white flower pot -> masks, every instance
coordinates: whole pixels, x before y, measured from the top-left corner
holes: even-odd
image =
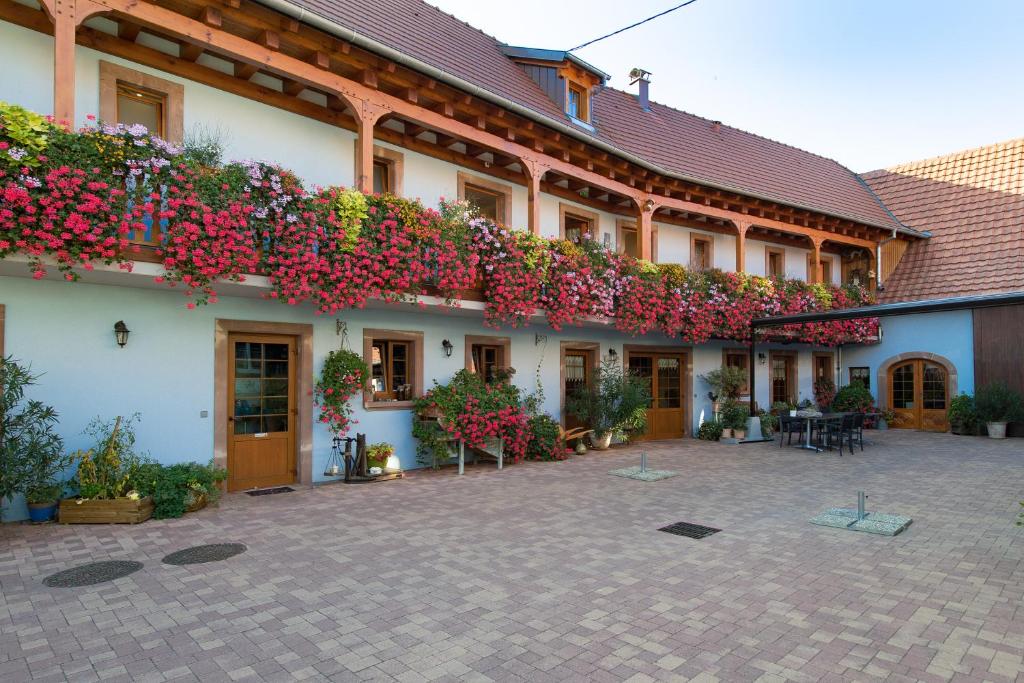
[[[1006,430],[1007,422],[987,422],[988,437],[995,439],[1006,439]]]
[[[599,451],[608,449],[611,442],[612,435],[611,432],[600,435],[591,435],[591,444],[594,449]]]

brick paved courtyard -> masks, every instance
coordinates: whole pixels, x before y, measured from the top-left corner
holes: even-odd
[[[646,446],[652,467],[677,470],[683,475],[651,484],[608,476],[607,470],[636,463],[639,446],[552,464],[470,468],[461,480],[448,471],[366,486],[329,486],[269,497],[227,496],[220,507],[175,520],[130,527],[3,526],[0,532],[0,680],[399,680],[597,681],[628,680],[927,680],[1024,681],[1024,529],[1012,525],[1024,487],[1024,443],[893,431],[872,435],[878,446],[844,459],[766,445],[728,446],[687,441]],[[857,488],[869,491],[869,509],[910,515],[915,522],[902,536],[887,538],[812,526],[805,521],[828,506],[854,505]],[[115,582],[79,589],[44,587],[44,576],[75,565],[108,558],[145,561],[145,569]],[[163,555],[190,545],[229,541],[246,542],[249,552],[222,562],[184,567],[161,565]],[[701,541],[655,531],[682,519],[724,529]]]

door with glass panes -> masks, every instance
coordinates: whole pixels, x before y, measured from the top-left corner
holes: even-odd
[[[924,359],[916,359],[900,363],[890,368],[888,377],[889,385],[889,406],[895,415],[892,426],[898,428],[918,429],[930,431],[946,431],[948,427],[946,413],[948,406],[948,381],[946,369],[940,365]]]
[[[295,424],[297,411],[295,394],[296,344],[293,337],[267,335],[230,335],[229,340],[230,352],[228,398],[228,490],[239,490],[288,484],[296,481]]]
[[[647,413],[647,428],[638,438],[651,440],[679,438],[685,435],[685,382],[686,360],[685,354],[631,352],[627,365],[632,373],[647,380],[649,384],[651,396]]]

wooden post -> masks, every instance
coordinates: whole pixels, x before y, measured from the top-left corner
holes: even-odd
[[[369,194],[373,192],[373,159],[374,127],[384,112],[383,108],[365,101],[361,101],[361,105],[356,109],[357,119],[357,144],[355,182],[356,188],[363,193]]]
[[[737,230],[735,266],[735,272],[745,272],[745,236],[747,231],[750,227],[751,223],[743,221],[734,221]]]
[[[639,195],[635,200],[638,208],[637,217],[638,238],[640,241],[640,258],[646,260],[652,260],[652,220],[653,214],[657,207],[653,200],[648,195]]]
[[[53,0],[54,42],[54,86],[53,113],[57,122],[70,128],[75,127],[75,70],[76,6],[75,0]]]
[[[821,246],[825,237],[811,237],[812,245],[812,250],[807,281],[810,283],[818,283],[821,279],[821,265],[820,252]]]
[[[541,233],[540,202],[540,185],[544,175],[549,168],[533,159],[521,158],[520,163],[528,179],[528,226],[531,234],[539,237]]]

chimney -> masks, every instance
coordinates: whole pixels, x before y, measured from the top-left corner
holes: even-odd
[[[639,68],[633,68],[629,75],[631,81],[631,85],[635,83],[639,83],[638,100],[641,107],[644,111],[650,111],[649,87],[650,83],[650,78],[651,73]]]

